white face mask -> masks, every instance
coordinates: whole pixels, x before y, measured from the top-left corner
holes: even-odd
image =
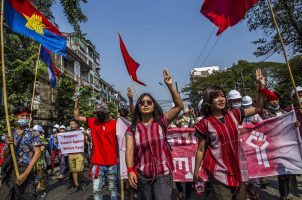
[[[238,103],[234,103],[232,104],[232,108],[240,108],[242,105],[240,102]]]

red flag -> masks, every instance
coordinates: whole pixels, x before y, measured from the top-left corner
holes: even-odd
[[[217,35],[221,34],[221,33],[229,27],[234,25],[241,21],[245,14],[254,4],[258,3],[259,0],[205,0],[201,8],[201,13],[205,16],[213,23],[219,28]]]
[[[136,72],[139,66],[139,64],[134,60],[133,60],[129,54],[123,41],[120,34],[119,33],[120,45],[121,50],[127,69],[129,74],[132,78],[133,80],[142,85],[146,86],[147,85],[137,79],[137,77]]]

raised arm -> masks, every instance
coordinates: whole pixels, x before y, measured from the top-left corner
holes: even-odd
[[[264,88],[265,84],[265,78],[262,74],[262,73],[261,69],[257,69],[256,72],[256,77],[259,87],[256,96],[256,102],[254,107],[249,107],[251,108],[244,109],[244,112],[245,116],[251,116],[256,114],[260,112],[263,108],[264,103],[265,99],[265,96],[260,92],[259,91]]]
[[[127,94],[129,102],[130,112],[132,116],[134,112],[134,108],[133,95],[132,91],[130,87],[128,87],[128,91]]]
[[[174,86],[173,85],[173,81],[171,76],[168,72],[167,69],[164,69],[163,74],[165,83],[171,94],[173,101],[175,105],[175,106],[170,109],[165,115],[167,122],[170,123],[176,119],[179,113],[180,113],[184,106],[183,101],[182,101],[180,96],[178,92]]]
[[[130,186],[136,189],[137,187],[137,181],[138,183],[137,175],[134,168],[134,139],[133,135],[127,134],[126,135],[126,163],[128,171],[128,179]]]
[[[79,98],[75,99],[74,114],[74,118],[78,121],[82,121],[80,122],[86,123],[86,117],[80,116],[79,105],[79,99],[77,99]]]

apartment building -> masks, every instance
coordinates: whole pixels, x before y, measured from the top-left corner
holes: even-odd
[[[53,60],[60,71],[72,79],[73,79],[76,84],[80,85],[91,86],[96,96],[95,103],[102,102],[109,103],[109,102],[113,103],[118,107],[127,106],[127,101],[112,85],[101,78],[100,54],[97,51],[95,46],[92,42],[73,33],[65,33],[67,36],[67,53],[66,57],[53,54]],[[36,117],[42,125],[48,125],[58,114],[55,107],[56,89],[53,89],[48,85],[38,82],[37,86],[33,112],[33,117]]]

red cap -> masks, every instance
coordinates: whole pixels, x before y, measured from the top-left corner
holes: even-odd
[[[260,89],[259,92],[261,92],[266,96],[269,101],[278,100],[279,100],[279,94],[277,92],[269,90],[270,89],[264,88],[262,89]]]

